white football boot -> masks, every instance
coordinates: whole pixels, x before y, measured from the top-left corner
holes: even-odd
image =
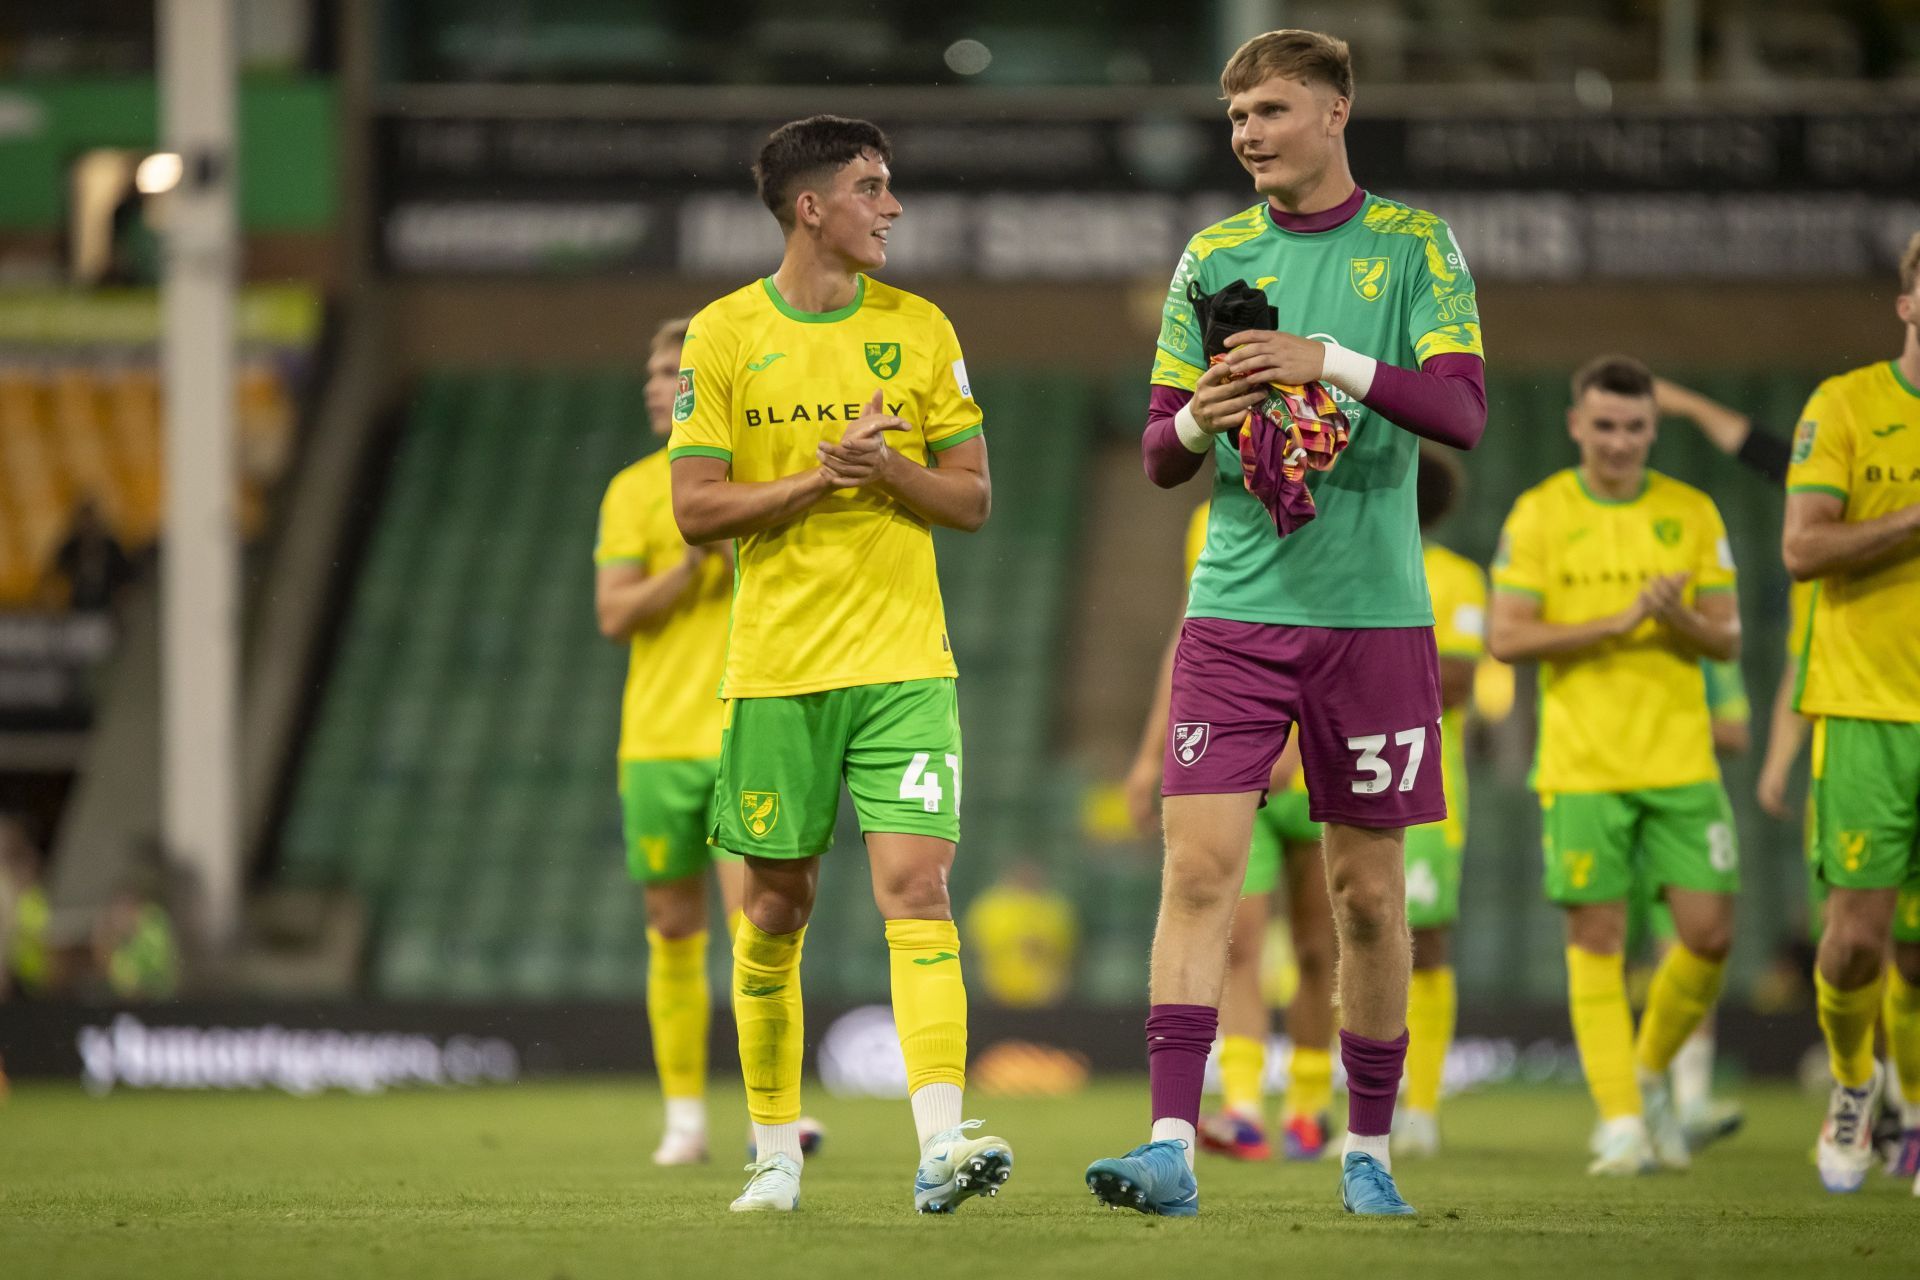
[[[729,1206],[732,1212],[788,1212],[797,1209],[800,1197],[801,1166],[784,1154],[777,1153],[744,1167],[752,1176],[741,1193]]]
[[[1815,1150],[1816,1163],[1821,1181],[1829,1192],[1850,1193],[1860,1189],[1873,1158],[1872,1121],[1883,1084],[1883,1068],[1876,1062],[1873,1076],[1867,1084],[1857,1089],[1850,1089],[1836,1083],[1831,1092],[1828,1111]]]
[[[1594,1145],[1595,1157],[1588,1167],[1588,1174],[1598,1176],[1630,1177],[1655,1172],[1660,1165],[1641,1116],[1624,1116],[1605,1122],[1595,1136]]]

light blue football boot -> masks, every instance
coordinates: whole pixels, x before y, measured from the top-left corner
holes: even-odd
[[[974,1195],[996,1196],[1011,1175],[1014,1157],[1009,1144],[1000,1137],[968,1138],[968,1132],[982,1127],[983,1121],[971,1120],[933,1136],[924,1147],[914,1180],[914,1204],[917,1212],[942,1214],[953,1212],[958,1205]]]
[[[1365,1216],[1412,1216],[1418,1212],[1400,1196],[1391,1173],[1373,1157],[1362,1152],[1349,1152],[1344,1157],[1341,1183],[1342,1203],[1347,1212]]]
[[[1125,1156],[1095,1161],[1086,1170],[1085,1179],[1091,1193],[1109,1207],[1127,1208],[1149,1215],[1186,1217],[1197,1215],[1199,1206],[1197,1183],[1187,1162],[1185,1142],[1177,1139],[1151,1141],[1132,1150]]]

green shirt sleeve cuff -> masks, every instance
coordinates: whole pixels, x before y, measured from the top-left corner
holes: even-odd
[[[595,566],[606,566],[622,564],[644,565],[648,558],[643,554],[624,555],[616,554],[605,554],[595,556]]]
[[[733,456],[730,450],[712,446],[692,445],[669,449],[669,462],[685,457],[705,457],[716,458],[731,463]]]
[[[1495,582],[1494,591],[1525,596],[1537,600],[1544,599],[1544,591],[1511,583]]]
[[[1736,584],[1731,582],[1703,584],[1696,588],[1696,595],[1723,592],[1731,592],[1736,590]]]
[[[931,452],[938,453],[983,434],[983,423],[977,423],[951,435],[943,437],[937,441],[930,441],[928,447]]]
[[[1814,492],[1827,494],[1846,502],[1850,496],[1847,490],[1835,486],[1815,483],[1805,483],[1803,484],[1790,484],[1787,489],[1788,493]]]

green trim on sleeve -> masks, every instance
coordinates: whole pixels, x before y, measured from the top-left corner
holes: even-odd
[[[1537,601],[1544,599],[1544,592],[1542,591],[1513,584],[1495,582],[1492,589],[1496,592],[1501,592],[1529,597]]]
[[[1850,496],[1846,490],[1826,484],[1809,483],[1809,484],[1788,485],[1787,493],[1813,492],[1826,494],[1846,502]]]
[[[731,462],[733,457],[732,451],[713,446],[691,445],[670,449],[668,455],[670,462],[686,457],[709,457]]]
[[[1725,592],[1733,592],[1738,588],[1735,582],[1703,584],[1696,588],[1696,595]]]
[[[928,443],[928,449],[934,453],[939,453],[982,434],[983,430],[983,423],[978,423],[937,441]]]
[[[645,565],[648,559],[644,553],[633,555],[596,555],[594,563],[599,567],[606,567],[616,565]]]
[[[1437,646],[1437,655],[1441,658],[1477,662],[1483,655],[1484,651],[1480,649],[1459,647],[1447,648]]]
[[[761,282],[768,297],[776,309],[784,316],[797,322],[815,324],[825,324],[838,322],[854,315],[862,307],[867,282],[864,274],[856,274],[856,287],[854,297],[850,303],[840,308],[824,312],[808,312],[795,308],[782,297],[771,277],[764,277]]]

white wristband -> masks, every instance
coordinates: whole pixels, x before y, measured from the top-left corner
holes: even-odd
[[[1346,348],[1335,342],[1327,342],[1321,380],[1336,387],[1357,399],[1363,398],[1371,389],[1378,363],[1375,358]]]
[[[1204,454],[1210,451],[1213,445],[1213,437],[1200,426],[1189,402],[1180,408],[1174,419],[1176,433],[1183,446],[1194,454]]]

